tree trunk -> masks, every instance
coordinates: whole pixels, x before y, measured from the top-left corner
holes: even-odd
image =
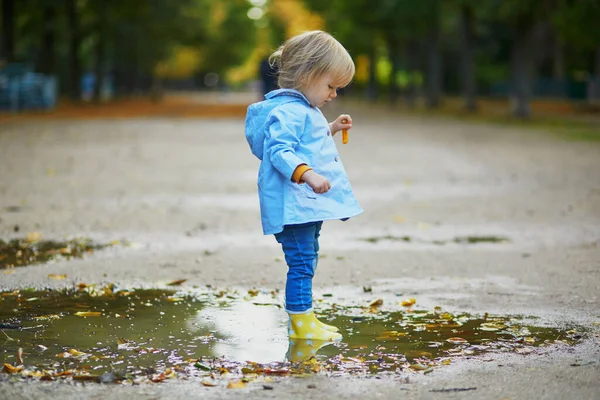
[[[534,60],[533,53],[531,46],[531,26],[525,21],[519,23],[516,29],[516,36],[512,47],[511,54],[512,83],[511,104],[511,110],[514,116],[521,118],[529,118],[531,114],[530,106],[531,90],[532,65]]]
[[[15,27],[14,23],[15,19],[15,4],[14,0],[3,0],[2,5],[2,40],[0,58],[4,58],[7,62],[11,62],[15,60]]]
[[[98,13],[98,37],[96,45],[96,50],[95,81],[93,93],[93,100],[98,103],[102,100],[102,90],[104,83],[104,77],[106,72],[105,67],[105,56],[106,50],[107,32],[106,28],[107,24],[107,6],[106,1],[102,1],[96,4],[99,8]]]
[[[553,64],[553,78],[557,80],[564,81],[566,73],[565,72],[566,68],[565,67],[565,54],[564,43],[558,38],[555,39],[552,58]]]
[[[415,61],[417,57],[417,45],[414,41],[410,41],[406,44],[404,54],[405,64],[408,75],[408,80],[407,85],[405,89],[405,100],[408,107],[413,108],[416,106],[416,90],[414,73],[417,68],[417,62]]]
[[[440,41],[440,18],[439,1],[435,1],[433,5],[432,16],[432,20],[427,42],[427,53],[428,64],[426,82],[427,80],[427,106],[430,108],[439,108],[441,101],[442,69],[441,64]]]
[[[81,40],[81,35],[79,27],[79,22],[76,2],[78,0],[67,0],[67,15],[68,27],[70,32],[69,45],[69,72],[70,76],[69,81],[69,90],[70,96],[73,101],[79,101],[81,98],[81,66],[79,56],[79,51]]]
[[[600,104],[600,46],[597,46],[595,51],[594,60],[594,75],[588,81],[588,101],[592,104],[596,105]]]
[[[371,101],[375,101],[378,95],[377,90],[377,72],[376,74],[377,63],[375,50],[375,46],[371,46],[368,54],[369,60],[369,77],[367,89],[367,99]]]
[[[41,41],[41,47],[40,58],[38,62],[38,70],[42,73],[52,75],[56,73],[56,53],[55,49],[56,35],[55,29],[56,17],[56,9],[53,1],[46,0],[44,3],[43,14],[43,31]]]
[[[600,45],[596,47],[595,56],[595,63],[594,70],[596,78],[600,78]]]
[[[477,109],[476,96],[476,88],[475,69],[473,56],[474,38],[474,16],[472,7],[465,4],[461,10],[461,53],[462,51],[461,72],[462,90],[464,98],[464,106],[467,111],[474,111]]]
[[[391,61],[391,71],[389,84],[390,100],[391,105],[396,105],[399,95],[399,89],[397,79],[398,72],[400,68],[399,63],[398,48],[398,44],[396,40],[392,39],[388,43],[388,47],[389,57]]]

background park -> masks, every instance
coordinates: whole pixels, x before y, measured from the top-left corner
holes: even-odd
[[[0,364],[0,399],[64,398],[332,398],[591,399],[600,397],[600,91],[600,3],[593,0],[172,0],[0,0]],[[330,221],[323,226],[320,267],[315,277],[315,311],[344,334],[343,342],[321,346],[288,341],[282,299],[287,268],[275,239],[261,235],[256,182],[258,164],[243,137],[245,109],[274,85],[264,60],[287,38],[312,28],[329,31],[349,50],[358,69],[354,81],[323,111],[328,118],[349,112],[354,120],[348,144],[336,143],[363,213],[349,222]]]

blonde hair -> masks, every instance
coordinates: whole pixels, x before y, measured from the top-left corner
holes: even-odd
[[[345,48],[332,36],[325,32],[316,30],[303,33],[289,39],[270,56],[269,63],[278,67],[279,71],[278,83],[280,87],[300,90],[327,73],[333,74],[335,86],[344,87],[350,83],[355,73],[355,67],[351,57]]]

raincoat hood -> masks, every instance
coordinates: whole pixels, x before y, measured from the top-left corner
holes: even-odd
[[[265,95],[266,100],[253,104],[248,107],[245,123],[245,136],[251,150],[252,154],[256,156],[259,160],[263,160],[265,137],[266,123],[272,110],[281,105],[292,102],[297,102],[304,103],[310,107],[310,102],[300,91],[292,89],[279,89],[270,92]]]

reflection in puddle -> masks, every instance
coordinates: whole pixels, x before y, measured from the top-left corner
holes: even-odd
[[[258,306],[246,301],[242,301],[218,308],[214,307],[208,307],[199,311],[194,321],[191,325],[192,329],[198,326],[218,333],[224,339],[214,343],[212,353],[216,356],[224,356],[229,360],[242,362],[247,361],[252,361],[260,363],[266,363],[276,361],[284,361],[288,345],[287,331],[285,327],[287,320],[287,315],[284,311],[271,306]]]
[[[81,258],[86,254],[120,243],[119,241],[112,242],[108,244],[98,244],[94,243],[89,239],[81,238],[64,241],[42,241],[31,235],[24,239],[14,239],[7,242],[0,240],[0,269],[19,267],[33,264],[49,262],[58,259],[64,259]]]
[[[559,342],[572,344],[581,338],[581,331],[526,326],[516,318],[505,316],[486,316],[454,315],[437,308],[432,311],[405,309],[401,311],[381,311],[375,303],[368,307],[331,308],[323,318],[339,328],[345,339],[340,344],[305,340],[287,341],[287,315],[278,305],[277,293],[252,291],[244,295],[214,291],[184,294],[166,290],[117,290],[112,286],[98,288],[81,284],[73,291],[17,291],[0,293],[0,328],[2,332],[0,356],[4,371],[53,380],[61,376],[113,381],[144,379],[160,381],[178,374],[215,377],[215,373],[244,377],[250,374],[288,374],[324,371],[335,374],[382,374],[406,371],[430,371],[433,367],[450,363],[450,359],[489,352],[514,352],[527,355],[539,347]]]

